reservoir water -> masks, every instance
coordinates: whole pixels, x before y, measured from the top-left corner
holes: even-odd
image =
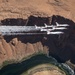
[[[47,55],[43,54],[39,54],[41,55],[36,55],[32,57],[28,58],[28,59],[18,63],[9,64],[9,65],[3,67],[0,71],[0,75],[20,75],[24,72],[33,67],[39,64],[42,64],[49,63],[54,65],[65,71],[66,75],[74,75],[74,71],[67,65],[62,63],[58,63],[57,60],[50,56],[51,57],[47,57]]]

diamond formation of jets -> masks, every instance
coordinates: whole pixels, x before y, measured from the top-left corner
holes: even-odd
[[[66,27],[70,25],[66,24],[58,24],[56,21],[56,25],[47,25],[45,22],[44,25],[46,26],[42,27],[38,27],[37,25],[36,29],[40,28],[40,31],[46,31],[48,35],[51,34],[63,34],[65,33],[61,31],[62,30],[66,30],[68,28]],[[55,31],[53,30],[57,30],[58,31]],[[58,30],[59,30],[60,30],[59,32]]]

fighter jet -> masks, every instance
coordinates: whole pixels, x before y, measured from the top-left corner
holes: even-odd
[[[53,25],[50,26],[45,23],[44,22],[45,27],[53,27]]]
[[[55,30],[55,27],[50,27],[52,28],[47,29],[49,28],[41,28],[40,32],[41,31],[50,31]]]
[[[54,29],[52,29],[42,29],[39,31],[50,31]]]
[[[66,24],[60,24],[56,22],[56,25],[59,26],[65,26],[65,27],[70,25]]]
[[[35,25],[36,30],[37,29],[46,28],[45,26],[39,26]]]
[[[65,27],[53,27],[54,30],[64,30],[68,28]]]
[[[47,31],[47,35],[52,34],[64,34],[64,32],[59,31],[53,32]]]
[[[48,31],[59,30],[66,30],[68,28],[64,27],[59,27],[53,26],[50,28],[41,28],[40,31]]]

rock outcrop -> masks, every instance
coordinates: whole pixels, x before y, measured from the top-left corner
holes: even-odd
[[[75,23],[75,16],[74,18],[75,14],[75,7],[74,9],[75,5],[75,0],[70,0],[72,1],[66,0],[67,1],[63,0],[42,0],[44,1],[40,0],[35,0],[37,1],[33,0],[21,0],[23,1],[19,0],[0,0],[0,20],[8,18],[20,18],[27,19],[28,17],[28,16],[32,15],[37,16],[46,17],[54,15],[60,15],[66,18],[73,20]]]
[[[35,54],[39,52],[43,52],[46,53],[48,49],[46,47],[45,49],[41,41],[35,42],[36,43],[31,43],[28,41],[27,43],[23,42],[21,42],[23,41],[19,39],[19,37],[12,38],[8,43],[7,40],[11,37],[10,35],[7,39],[1,38],[0,41],[0,64],[1,64],[6,61],[12,61],[10,60],[19,61],[24,58],[31,55]],[[27,37],[24,36],[20,37],[21,39],[26,40],[26,38]],[[31,38],[31,37],[30,36],[30,38]],[[34,39],[34,38],[33,37],[33,39]],[[33,42],[34,42],[34,41],[33,40]]]

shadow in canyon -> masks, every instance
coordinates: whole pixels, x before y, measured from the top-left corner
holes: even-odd
[[[27,36],[23,35],[23,36],[18,35],[18,36],[4,36],[4,38],[8,43],[14,38],[19,38],[17,39],[24,43],[30,42],[31,43],[35,43],[39,41],[41,41],[44,47],[45,45],[49,47],[49,55],[54,57],[55,58],[60,62],[65,62],[69,60],[73,63],[75,64],[75,23],[73,21],[58,15],[54,15],[50,17],[37,17],[31,16],[27,19],[29,20],[19,19],[5,19],[1,21],[1,24],[4,25],[20,25],[25,26],[23,25],[28,26],[33,26],[35,25],[40,26],[44,26],[44,22],[45,23],[49,25],[54,24],[52,25],[56,25],[55,21],[56,22],[58,22],[60,24],[68,24],[69,26],[66,31],[62,31],[65,33],[62,35],[37,35],[29,36],[31,35]],[[7,38],[9,37],[9,39]]]

